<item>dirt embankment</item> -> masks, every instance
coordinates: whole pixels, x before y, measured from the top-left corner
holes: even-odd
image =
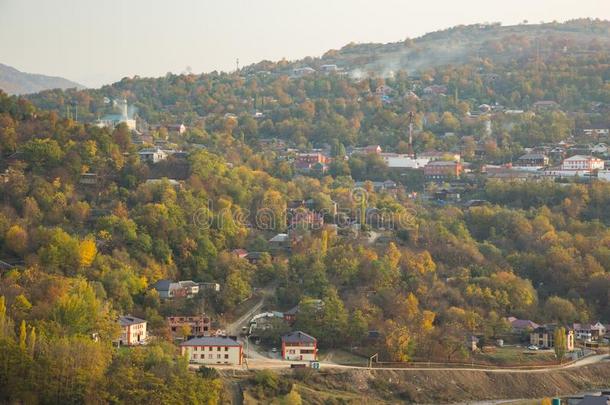
[[[435,404],[500,399],[538,398],[559,395],[568,395],[588,390],[610,386],[610,363],[606,362],[579,368],[529,373],[470,371],[427,371],[403,370],[399,371],[377,370],[370,372],[366,370],[353,370],[312,375],[306,379],[295,381],[305,403],[319,404],[332,402],[347,403],[404,403]]]

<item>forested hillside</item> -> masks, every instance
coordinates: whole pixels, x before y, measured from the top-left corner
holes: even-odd
[[[187,359],[178,356],[165,317],[196,312],[189,300],[163,301],[151,286],[162,279],[220,283],[221,290],[206,298],[206,314],[225,322],[256,289],[272,290],[269,306],[282,310],[300,306],[294,327],[316,336],[322,349],[359,347],[393,361],[451,361],[468,359],[467,338],[474,334],[489,342],[508,331],[507,316],[564,324],[610,319],[610,182],[502,182],[475,178],[466,182],[465,197],[487,201],[482,206],[444,205],[413,197],[414,182],[393,172],[375,155],[344,157],[349,146],[379,144],[388,150],[407,151],[408,112],[415,111],[416,151],[458,151],[475,162],[509,162],[526,147],[568,139],[579,126],[610,125],[610,51],[606,43],[608,24],[588,21],[542,27],[549,32],[544,55],[530,54],[535,45],[527,28],[520,34],[499,27],[458,28],[424,37],[415,44],[440,37],[492,35],[481,55],[458,64],[428,67],[416,73],[400,71],[390,78],[372,76],[361,79],[336,73],[294,77],[286,62],[249,67],[235,74],[173,75],[155,79],[129,78],[98,90],[45,91],[24,99],[0,93],[0,256],[3,264],[0,280],[0,402],[49,403],[217,403],[223,389],[212,373],[189,373]],[[91,124],[113,106],[106,99],[125,99],[137,108],[138,125],[186,123],[185,134],[170,134],[164,129],[150,129],[151,137],[186,152],[155,164],[142,161],[134,136],[125,124],[106,129]],[[329,144],[334,158],[327,172],[297,176],[290,160],[260,144],[265,138],[277,138],[302,151]],[[293,230],[298,237],[289,250],[274,250],[268,239],[287,229],[286,208],[294,200],[309,201],[331,226]],[[117,317],[129,313],[147,320],[153,340],[147,346],[120,350],[111,345],[118,335]],[[525,110],[521,115],[499,114],[489,132],[482,117],[471,114],[482,104]],[[357,190],[355,180],[383,180],[393,176],[403,183],[396,192],[377,188],[369,181]],[[371,226],[361,220],[374,209],[382,212],[391,225]],[[577,32],[581,54],[562,50],[573,47],[556,32]],[[561,107],[552,111],[534,111],[535,101],[555,100]],[[235,248],[262,253],[254,264],[232,253]],[[426,96],[424,89],[434,84],[447,87],[443,95]],[[78,106],[78,122],[65,114],[75,100]],[[494,58],[508,50],[521,54],[521,58]],[[370,242],[374,233],[384,234],[388,243]],[[341,64],[351,52],[349,46],[336,55]],[[475,155],[477,145],[485,145],[486,157]],[[83,175],[96,175],[94,184],[83,181]],[[369,331],[378,332],[379,340],[369,341]],[[385,85],[391,89],[380,96],[378,89]]]
[[[495,64],[530,58],[538,58],[544,60],[553,54],[561,52],[567,54],[585,56],[589,54],[590,48],[596,49],[607,48],[610,41],[610,26],[607,21],[575,20],[564,23],[531,24],[527,22],[514,26],[502,26],[498,23],[454,27],[427,34],[421,37],[388,44],[349,44],[338,50],[327,51],[320,60],[312,60],[313,65],[333,63],[354,67],[358,70],[353,75],[360,75],[372,72],[384,76],[403,70],[413,74],[419,71],[450,64],[456,65],[486,59]]]
[[[3,208],[0,217],[2,256],[22,259],[25,269],[5,271],[1,280],[2,310],[2,357],[13,372],[1,376],[5,399],[34,395],[40,399],[53,395],[78,401],[107,392],[128,396],[148,379],[160,382],[175,395],[217,395],[208,389],[196,390],[203,381],[188,383],[181,361],[162,372],[155,364],[173,352],[165,344],[147,348],[139,361],[140,350],[115,353],[108,345],[116,336],[115,316],[129,312],[145,317],[159,336],[163,336],[165,307],[147,286],[164,277],[222,282],[224,288],[213,305],[218,313],[228,310],[249,295],[251,287],[277,282],[277,305],[285,309],[301,301],[303,309],[296,326],[316,334],[324,347],[359,343],[368,329],[385,331],[388,355],[395,359],[422,358],[450,359],[463,356],[463,338],[473,328],[491,337],[506,327],[501,316],[514,315],[565,322],[610,316],[607,295],[610,285],[610,236],[607,213],[610,185],[599,183],[587,186],[487,184],[485,196],[499,205],[469,209],[423,207],[404,198],[370,192],[368,204],[394,213],[417,212],[416,219],[397,230],[401,243],[379,248],[322,231],[311,233],[286,262],[267,257],[254,266],[228,253],[231,248],[266,249],[262,233],[230,219],[241,210],[262,208],[282,210],[288,200],[313,196],[322,207],[331,198],[347,208],[357,206],[350,196],[351,180],[344,178],[302,178],[281,181],[264,172],[270,169],[246,146],[226,132],[216,132],[219,147],[232,159],[232,166],[217,154],[200,151],[189,156],[189,175],[184,187],[176,189],[168,183],[145,184],[147,166],[139,161],[123,127],[111,132],[58,118],[56,114],[36,110],[29,102],[2,97],[2,136],[10,135],[23,154],[19,164],[12,165],[2,185]],[[103,173],[103,184],[93,190],[77,182],[84,170]],[[208,228],[192,218],[211,208],[216,219]],[[76,362],[71,369],[63,366],[66,358],[77,354],[97,361]],[[151,370],[127,380],[120,376],[131,367]],[[325,301],[323,314],[307,304],[309,297]],[[99,334],[102,343],[90,342],[91,334]]]
[[[461,27],[428,35],[415,41],[424,44],[432,40],[449,42],[462,38],[479,56],[448,65],[442,58],[432,58],[436,63],[417,71],[395,70],[393,76],[375,74],[356,77],[351,73],[363,66],[358,60],[336,59],[343,72],[293,77],[292,67],[310,65],[318,67],[322,62],[311,61],[264,63],[247,67],[236,73],[214,73],[199,75],[168,75],[162,78],[128,78],[97,90],[71,91],[47,91],[29,97],[36,106],[66,115],[66,106],[76,103],[80,120],[91,121],[113,110],[108,99],[125,99],[136,107],[138,116],[149,123],[183,123],[192,129],[190,135],[194,142],[206,140],[214,132],[229,129],[234,136],[252,145],[259,139],[276,137],[287,140],[302,148],[329,144],[335,147],[378,143],[383,147],[403,151],[409,111],[416,111],[417,150],[453,149],[462,141],[488,142],[498,161],[506,161],[521,152],[520,147],[564,139],[578,127],[609,125],[608,110],[610,102],[610,61],[607,22],[576,21],[571,23],[513,28],[495,27]],[[538,101],[555,101],[560,110],[493,119],[493,137],[486,136],[485,117],[471,116],[468,112],[477,112],[480,105],[501,106],[507,110],[532,110]],[[379,45],[369,58],[379,60],[396,45]],[[429,86],[437,86],[438,93],[427,94]],[[483,41],[481,47],[472,46],[473,38]],[[355,47],[362,53],[372,46],[363,45]],[[347,47],[337,55],[352,55]],[[544,52],[537,52],[540,44],[544,45]]]

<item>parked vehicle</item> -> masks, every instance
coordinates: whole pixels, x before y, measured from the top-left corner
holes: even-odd
[[[540,349],[535,345],[531,345],[526,348],[529,350],[536,351]]]

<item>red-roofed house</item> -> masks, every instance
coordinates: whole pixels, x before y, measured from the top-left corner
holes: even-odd
[[[282,336],[282,359],[287,360],[314,361],[317,359],[317,340],[313,337],[301,331],[295,331]]]
[[[539,327],[540,325],[530,320],[526,320],[518,319],[512,316],[507,318],[507,320],[510,324],[513,331],[516,332],[520,332],[529,330],[533,330]]]

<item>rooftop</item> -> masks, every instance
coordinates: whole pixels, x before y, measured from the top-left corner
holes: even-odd
[[[275,235],[274,237],[269,240],[269,242],[274,242],[278,243],[285,242],[289,240],[289,238],[288,234],[282,233]]]
[[[283,342],[292,343],[298,343],[302,342],[309,343],[315,343],[316,341],[317,340],[313,337],[301,331],[295,331],[282,336],[282,340]]]
[[[180,346],[227,346],[240,347],[242,344],[233,339],[225,336],[216,337],[214,336],[209,337],[200,337],[191,339],[180,344]]]
[[[171,282],[170,280],[160,280],[158,281],[152,285],[152,289],[153,288],[159,291],[169,291]]]
[[[566,159],[565,160],[565,161],[582,160],[591,160],[595,159],[600,160],[596,158],[591,156],[579,155],[575,155]]]
[[[119,323],[121,327],[123,327],[142,323],[146,323],[146,321],[142,319],[128,315],[126,316],[120,316],[119,319]]]

